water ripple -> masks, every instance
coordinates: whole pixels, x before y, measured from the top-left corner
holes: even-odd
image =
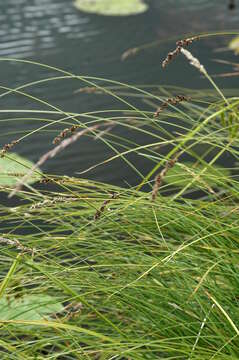
[[[9,56],[17,58],[24,58],[37,55],[43,50],[47,49],[56,51],[59,47],[59,43],[70,38],[88,38],[93,36],[98,33],[93,24],[89,23],[89,20],[86,14],[82,14],[73,7],[72,1],[60,0],[32,0],[29,5],[29,0],[11,0],[6,3],[0,3],[0,35],[1,39],[0,46],[0,56]]]

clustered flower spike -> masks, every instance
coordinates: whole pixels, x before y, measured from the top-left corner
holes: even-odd
[[[1,157],[5,157],[3,156],[7,153],[6,152],[12,149],[12,147],[19,143],[19,140],[13,140],[12,142],[4,145],[2,150],[1,153]]]
[[[177,105],[179,103],[183,101],[189,101],[190,99],[191,98],[183,95],[176,95],[178,96],[166,99],[162,104],[157,110],[154,115],[154,117],[158,117],[159,113],[161,113],[169,104],[173,105]]]
[[[168,161],[167,162],[165,168],[163,168],[161,172],[155,177],[155,181],[154,186],[152,192],[152,201],[155,201],[156,198],[160,187],[164,178],[169,170],[170,169],[174,166],[182,152],[181,152],[177,154],[173,158]]]
[[[110,198],[110,199],[105,200],[101,206],[99,210],[97,210],[94,216],[94,220],[98,220],[102,214],[105,210],[106,206],[109,204],[111,200],[117,198],[118,196],[119,195],[113,192]]]
[[[54,144],[56,144],[60,142],[61,140],[61,139],[65,138],[68,133],[71,132],[69,133],[74,133],[76,130],[78,126],[77,125],[73,125],[71,128],[67,128],[62,131],[58,136],[54,138],[53,143]]]
[[[168,64],[171,61],[180,53],[183,48],[188,46],[194,41],[199,39],[199,37],[190,37],[192,38],[188,38],[180,40],[176,42],[177,47],[176,48],[174,51],[168,53],[166,58],[162,63],[162,67],[165,68]]]

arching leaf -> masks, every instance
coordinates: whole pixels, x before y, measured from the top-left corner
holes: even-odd
[[[170,184],[174,185],[178,187],[183,187],[195,179],[193,186],[197,186],[206,187],[206,185],[213,187],[220,185],[222,178],[228,177],[230,173],[228,169],[217,165],[209,166],[204,171],[205,166],[201,164],[197,164],[190,162],[185,162],[182,164],[177,164],[172,168],[168,172],[164,179],[164,181]],[[200,176],[200,174],[203,170],[203,172]]]

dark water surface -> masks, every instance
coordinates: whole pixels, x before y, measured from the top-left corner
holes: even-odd
[[[176,61],[164,72],[161,68],[161,61],[172,47],[175,41],[163,43],[159,46],[150,48],[122,63],[121,56],[126,49],[156,40],[162,40],[184,34],[213,30],[228,30],[238,28],[239,6],[233,12],[227,9],[228,0],[149,0],[150,9],[145,13],[137,16],[121,17],[106,17],[82,13],[73,6],[72,0],[2,0],[0,4],[0,57],[31,60],[58,67],[76,74],[103,77],[132,84],[149,84],[172,85],[191,87],[209,87],[208,82],[200,77],[196,71],[180,61]],[[74,91],[84,85],[80,80],[72,80],[53,81],[28,88],[26,92],[52,104],[64,111],[77,112],[124,108],[126,107],[109,97],[79,94]],[[43,170],[51,173],[72,175],[112,155],[112,151],[100,141],[95,141],[86,137],[44,165]],[[52,70],[18,62],[2,61],[0,65],[0,86],[14,88],[29,82],[61,75]],[[195,54],[207,68],[210,73],[230,70],[212,61],[216,57],[233,61],[237,61],[232,52],[224,51],[215,54],[215,49],[224,49],[230,38],[217,37],[202,41],[193,48]],[[139,180],[133,171],[120,159],[107,166],[98,168],[85,175],[94,179],[122,185],[129,183],[134,186]],[[10,118],[32,117],[23,113],[16,114],[8,112],[1,114],[0,146],[44,124],[36,120],[18,120],[3,121]],[[46,151],[52,147],[51,140],[57,135],[56,128],[50,127],[45,131],[25,138],[15,151],[35,162]],[[50,110],[47,106],[42,105],[19,94],[12,94],[2,97],[0,111],[6,109],[37,109]],[[228,78],[223,80],[217,79],[217,85],[232,88],[238,86],[238,78]],[[130,158],[144,173],[151,169],[144,159],[131,156]],[[141,143],[146,141],[143,135],[137,134],[134,142]],[[126,130],[120,128],[117,135],[126,136]],[[37,114],[35,117],[49,118],[49,116]],[[56,127],[61,131],[65,125]]]

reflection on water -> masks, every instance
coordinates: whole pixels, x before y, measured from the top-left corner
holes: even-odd
[[[94,29],[94,25],[89,24],[89,18],[84,14],[79,14],[73,7],[71,1],[61,0],[36,0],[32,1],[26,0],[14,0],[0,3],[0,34],[1,38],[0,51],[0,56],[10,56],[18,58],[33,56],[52,50],[57,51],[59,46],[58,39],[62,41],[73,38],[81,39],[88,38],[98,32]]]
[[[67,39],[80,39],[84,42],[104,29],[99,28],[92,17],[75,9],[72,0],[10,0],[7,2],[0,2],[0,56],[11,56],[16,58],[34,56],[39,56],[44,50],[45,54],[51,50],[57,51]],[[160,11],[156,14],[151,13],[151,20],[155,21],[155,14],[160,20],[158,26],[160,27],[157,32],[162,35],[167,30],[168,37],[172,35],[175,26],[178,26],[178,33],[200,30],[203,31],[212,28],[220,27],[220,21],[224,20],[227,26],[234,24],[236,25],[238,18],[238,12],[234,11],[227,14],[227,0],[198,0],[194,1],[182,0],[173,0],[161,1],[155,0],[151,2],[151,9]],[[143,24],[147,33],[149,26],[142,21],[143,16],[139,16],[138,25]],[[191,16],[198,20],[193,24]],[[144,18],[148,20],[148,13]],[[104,22],[100,22],[101,27]],[[125,31],[130,30],[130,26]]]
[[[163,72],[160,63],[175,42],[164,43],[157,47],[149,49],[124,62],[120,60],[122,53],[129,48],[158,39],[164,39],[184,33],[195,33],[210,30],[222,30],[237,27],[239,10],[227,11],[227,0],[151,0],[149,12],[138,16],[122,17],[103,17],[83,13],[74,8],[72,0],[10,0],[0,2],[0,57],[31,59],[62,68],[75,74],[83,74],[109,78],[128,83],[145,84],[176,85],[188,87],[209,87],[207,81],[200,78],[199,74],[187,64],[180,63],[180,59]],[[73,92],[83,85],[80,80],[53,81],[25,89],[28,93],[50,103],[65,111],[80,112],[108,109],[125,108],[125,106],[109,97],[80,94]],[[74,174],[114,154],[103,142],[82,138],[79,142],[45,165],[43,170],[53,173],[64,174]],[[45,124],[56,119],[54,116],[1,112],[0,122],[0,146]],[[60,75],[52,70],[15,62],[1,62],[1,85],[14,88],[29,82]],[[55,127],[50,126],[40,133],[25,138],[16,149],[20,154],[34,161],[52,147],[52,140],[67,124]],[[134,184],[138,182],[134,171],[121,161],[115,161],[86,175],[98,180],[113,182],[123,185],[127,182]],[[193,50],[210,72],[215,74],[220,65],[212,62],[214,47],[225,47],[226,43],[224,38],[215,38],[210,40],[201,41],[199,45],[193,45]],[[2,109],[38,109],[49,110],[49,108],[20,94],[12,94],[0,99]],[[150,165],[140,158],[132,155],[129,159],[144,173],[150,169]],[[134,141],[138,144],[143,144],[150,140],[139,133],[134,133]],[[227,87],[237,87],[237,79],[223,79],[223,85]],[[128,136],[128,130],[116,128],[116,135],[121,136]],[[235,60],[232,53],[220,53],[221,58]],[[145,106],[135,100],[134,105]],[[186,70],[189,76],[184,76]]]

